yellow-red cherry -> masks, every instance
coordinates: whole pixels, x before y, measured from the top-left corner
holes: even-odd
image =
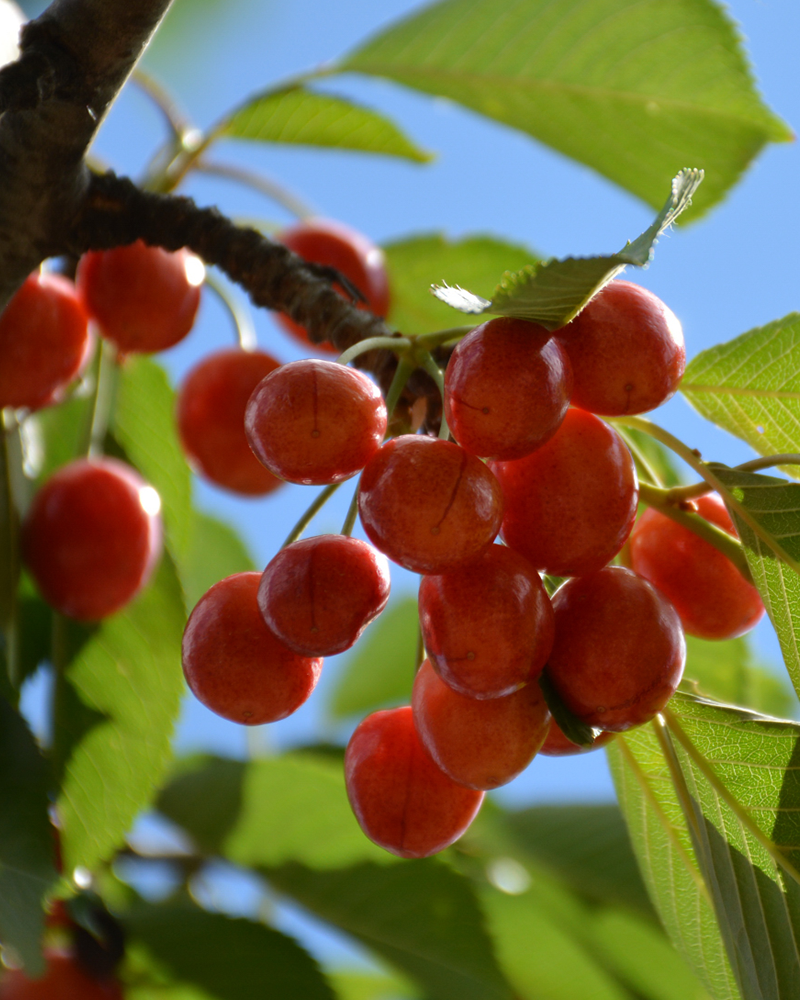
[[[598,749],[608,744],[615,735],[610,732],[602,732],[592,741],[591,745],[585,745],[576,744],[565,735],[554,719],[552,719],[545,741],[539,751],[540,755],[556,757],[578,755]]]
[[[373,713],[359,724],[348,743],[344,761],[347,793],[351,806],[364,833],[374,842],[393,854],[406,858],[422,858],[438,853],[458,839],[467,829],[479,810],[485,793],[457,784],[436,765],[421,743],[414,727],[411,706]]]
[[[322,658],[301,656],[290,649],[268,628],[258,608],[257,595],[261,573],[245,572],[225,578],[210,588],[193,609],[185,628],[182,645],[182,665],[187,684],[197,698],[213,712],[232,721],[248,725],[256,725],[277,721],[290,715],[306,701],[317,683],[322,667]]]
[[[202,476],[214,483],[233,492],[250,496],[265,495],[281,485],[282,480],[272,474],[255,456],[246,437],[244,423],[246,407],[251,395],[262,379],[278,368],[280,363],[267,353],[260,351],[245,351],[235,347],[215,352],[207,356],[191,369],[181,385],[176,402],[176,421],[182,445],[191,462]]]
[[[115,458],[79,459],[57,471],[36,493],[22,526],[22,553],[24,561],[46,601],[63,615],[84,621],[100,620],[123,608],[141,591],[148,581],[161,553],[160,500],[156,491],[143,480],[135,470]]]

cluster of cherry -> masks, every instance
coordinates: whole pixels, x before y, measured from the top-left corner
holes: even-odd
[[[526,320],[500,318],[479,326],[456,344],[444,377],[445,438],[410,433],[386,439],[388,415],[381,393],[363,373],[333,361],[309,360],[282,365],[263,352],[234,349],[211,354],[190,373],[178,394],[177,425],[190,462],[211,481],[246,495],[266,494],[282,481],[332,486],[361,472],[356,505],[370,544],[343,533],[297,540],[284,547],[261,573],[242,573],[216,583],[197,604],[186,625],[182,664],[189,687],[204,704],[224,717],[250,726],[285,718],[309,698],[325,658],[352,646],[389,600],[389,560],[422,575],[418,605],[425,658],[415,679],[411,706],[372,714],[357,727],[345,753],[345,773],[351,804],[367,836],[397,855],[419,857],[437,852],[461,836],[479,808],[485,791],[513,779],[538,754],[580,753],[654,717],[677,689],[685,659],[684,630],[710,639],[741,635],[764,613],[758,593],[719,550],[652,507],[635,523],[639,494],[634,459],[618,432],[600,418],[649,412],[675,394],[686,356],[679,321],[653,294],[625,281],[613,281],[570,324],[553,334]],[[88,355],[87,313],[121,353],[164,349],[189,331],[197,308],[202,267],[187,253],[172,254],[138,245],[85,257],[78,270],[77,291],[56,276],[32,276],[0,320],[0,352],[35,350],[38,356],[0,365],[18,376],[0,383],[0,405],[33,409],[57,401]],[[23,526],[23,556],[44,597],[63,614],[95,621],[124,606],[145,584],[160,552],[159,496],[132,470],[114,459],[85,459],[57,471],[34,499]],[[366,305],[379,314],[388,308],[388,285],[379,250],[341,226],[304,225],[284,235],[284,242],[311,260],[336,267],[364,293]],[[549,697],[592,731],[591,743],[581,746],[567,737],[551,716],[539,681],[544,676]],[[730,535],[736,531],[720,499],[703,495],[691,507]],[[68,331],[69,350],[19,335],[19,309],[28,328]],[[141,311],[158,286],[163,309]],[[58,359],[58,372],[43,378],[43,357]],[[155,314],[172,318],[164,329],[152,320]],[[611,564],[626,543],[623,566]],[[283,318],[294,336],[306,333]]]

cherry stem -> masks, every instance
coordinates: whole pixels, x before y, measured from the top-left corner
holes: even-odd
[[[402,336],[392,337],[379,336],[364,339],[348,348],[338,357],[337,362],[341,364],[346,365],[357,357],[372,350],[386,349],[394,351],[399,354],[407,351],[413,346],[411,340]]]
[[[475,329],[476,327],[467,325],[445,329],[434,333],[421,335],[416,338],[416,344],[420,349],[431,350],[444,344],[455,343],[461,340]]]
[[[117,376],[119,364],[116,348],[112,343],[99,337],[94,376],[95,381],[85,438],[82,450],[89,458],[103,455],[105,440],[114,406]]]
[[[302,533],[314,517],[329,499],[342,484],[340,481],[329,485],[320,492],[297,522],[283,543],[281,548],[284,548],[300,538]]]
[[[654,485],[662,487],[663,483],[662,479],[652,466],[642,450],[632,436],[623,432],[622,435],[628,448],[631,452],[635,462],[640,471],[644,473]]]
[[[358,501],[359,489],[357,484],[350,503],[344,524],[341,531],[341,534],[348,537],[351,536],[358,516]]]
[[[235,328],[238,345],[244,352],[254,352],[257,348],[257,338],[255,328],[251,314],[248,308],[230,286],[221,281],[217,275],[206,268],[205,283],[217,297],[231,317]]]
[[[10,683],[16,690],[20,682],[19,631],[17,594],[20,574],[19,531],[19,512],[14,480],[21,476],[22,455],[19,443],[19,427],[12,409],[1,411],[0,430],[0,517],[2,523],[2,560],[0,564],[0,628],[4,637],[6,667]]]
[[[702,539],[708,542],[725,555],[739,570],[745,579],[752,583],[752,577],[742,545],[734,537],[693,511],[687,510],[680,506],[686,500],[676,500],[673,495],[675,490],[661,488],[642,482],[639,485],[640,499],[677,523],[685,527]]]
[[[296,218],[303,220],[311,218],[316,214],[311,207],[288,189],[262,174],[236,165],[203,159],[192,164],[195,171],[229,180],[251,188],[279,205]]]
[[[776,466],[800,464],[800,455],[792,452],[756,458],[732,467],[735,471],[748,472],[755,472]],[[690,500],[711,492],[711,488],[707,482],[702,482],[680,487],[675,487],[670,491],[676,502]]]
[[[138,68],[132,72],[131,81],[154,103],[161,113],[174,139],[179,141],[184,134],[192,128],[191,124],[168,92],[149,74]]]
[[[449,439],[450,434],[444,411],[444,400],[445,396],[444,385],[444,377],[442,371],[430,353],[427,351],[419,357],[420,364],[424,369],[433,379],[436,383],[440,393],[442,401],[442,411],[439,438],[445,441]]]
[[[392,381],[385,398],[388,419],[390,422],[398,401],[415,367],[408,358],[401,356],[398,360],[398,364]]]

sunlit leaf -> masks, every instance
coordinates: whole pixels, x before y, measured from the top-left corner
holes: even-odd
[[[395,124],[380,113],[353,103],[348,99],[327,94],[296,88],[256,96],[240,107],[213,132],[213,138],[234,138],[259,141],[353,150],[401,157],[423,163],[432,158],[414,144]]]
[[[445,0],[411,13],[349,54],[341,68],[387,78],[425,92],[445,96],[521,130],[589,166],[656,207],[661,203],[664,179],[690,163],[705,169],[709,179],[695,207],[695,216],[719,201],[766,142],[790,140],[791,130],[764,106],[756,91],[736,30],[721,7],[709,0],[533,0],[500,4],[495,0]]]
[[[407,980],[395,974],[342,970],[337,969],[328,972],[328,977],[335,990],[337,997],[341,1000],[394,1000],[396,998],[410,998],[414,1000],[420,997],[419,991]]]
[[[755,450],[764,455],[800,452],[800,314],[792,313],[787,316],[702,352],[693,359],[687,367],[680,389],[689,402],[705,417],[749,443]],[[788,474],[800,478],[800,465],[784,467]]]
[[[231,526],[204,512],[193,510],[191,516],[191,527],[188,550],[180,568],[181,580],[186,598],[189,611],[210,587],[221,579],[239,572],[254,571],[256,567],[245,544]]]
[[[650,262],[657,239],[692,202],[692,198],[703,178],[702,170],[684,169],[674,178],[670,195],[653,224],[640,236],[616,254],[584,258],[551,259],[525,268],[515,273],[506,273],[488,301],[459,287],[434,286],[432,290],[438,298],[457,309],[470,314],[490,313],[536,321],[550,330],[558,329],[574,318],[590,298],[618,274],[626,265],[643,266]]]

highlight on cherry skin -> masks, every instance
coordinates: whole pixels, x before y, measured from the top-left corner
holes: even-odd
[[[572,397],[573,405],[597,414],[609,416],[631,415],[653,410],[671,398],[677,390],[685,368],[685,347],[681,324],[673,312],[656,296],[645,288],[623,280],[614,280],[604,287],[570,323],[556,332],[555,337],[569,356],[574,378]]]
[[[485,793],[458,784],[445,774],[434,762],[420,741],[414,726],[411,706],[376,712],[366,717],[355,730],[347,746],[344,761],[347,794],[354,813],[365,835],[387,851],[404,858],[422,858],[438,853],[457,840],[466,830],[479,811]]]
[[[283,365],[264,378],[255,389],[246,407],[245,428],[248,441],[259,461],[275,475],[290,482],[308,485],[327,485],[345,480],[363,468],[381,445],[387,426],[386,406],[378,388],[364,373],[334,362],[310,359]]]
[[[88,326],[88,316],[72,282],[62,276],[36,271],[28,277],[0,315],[0,408],[9,407],[34,410],[57,403],[70,383],[82,373],[91,352],[92,342]]]
[[[210,588],[193,609],[185,627],[182,645],[182,665],[187,684],[197,698],[212,711],[226,719],[246,725],[257,725],[280,720],[293,713],[311,694],[319,678],[323,662],[321,658],[301,656],[290,649],[268,628],[259,610],[257,596],[261,573],[245,572],[225,578]]]
[[[92,251],[81,257],[75,281],[88,313],[97,323],[103,336],[115,344],[121,353],[153,353],[172,347],[184,338],[192,328],[199,305],[205,270],[201,260],[184,248],[174,253],[138,242],[104,251]]]
[[[572,393],[572,369],[566,353],[546,329],[531,321],[501,317],[480,325],[457,344],[448,363],[445,375],[444,409],[448,425],[454,437],[465,450],[480,457],[506,460],[522,458],[551,438],[564,419]]]
[[[359,308],[368,309],[376,316],[386,317],[390,303],[389,281],[384,252],[366,236],[339,221],[317,218],[307,220],[281,232],[276,240],[309,262],[335,268],[361,292],[365,301],[357,304]],[[339,353],[327,340],[315,345],[310,339],[304,327],[279,312],[276,317],[280,326],[298,341],[317,350]],[[344,296],[344,289],[334,283],[334,289]]]
[[[648,508],[637,521],[630,538],[631,568],[655,585],[675,605],[686,633],[705,639],[731,639],[749,632],[761,619],[765,610],[759,592],[727,557],[710,543],[654,508]],[[738,533],[722,500],[717,494],[706,494],[691,502],[699,515],[736,538]]]
[[[686,652],[684,634],[677,611],[657,588],[631,570],[618,566],[609,566],[596,573],[566,581],[553,596],[555,619],[555,640],[546,669],[547,675],[567,709],[585,723],[597,729],[619,732],[641,725],[654,717],[665,705],[677,688],[682,676]]]
[[[382,612],[388,601],[390,590],[389,564],[385,556],[364,541],[343,535],[327,534],[297,541],[280,550],[267,566],[262,576],[258,591],[258,604],[267,626],[291,649],[304,656],[327,656],[342,652],[354,644],[367,626]]]
[[[161,554],[162,536],[159,495],[131,466],[112,458],[78,459],[58,470],[37,492],[22,525],[21,546],[23,559],[45,600],[60,613],[80,621],[98,621],[122,609],[135,598],[148,582]]]
[[[358,506],[361,522],[370,541],[396,563],[415,572],[441,573],[473,558],[495,539],[502,519],[503,499],[499,483],[487,466],[454,443],[421,435],[408,434],[391,439],[382,446],[364,468],[359,485]]]
[[[179,389],[176,404],[176,421],[181,443],[191,463],[202,476],[219,486],[246,496],[264,495],[279,487],[283,481],[274,475],[257,459],[249,445],[244,426],[245,411],[251,395],[262,379],[281,365],[270,355],[259,350],[248,351],[233,347],[209,354],[190,370]]]
[[[489,790],[508,783],[528,766],[545,741],[551,717],[539,685],[533,682],[506,696],[480,700],[457,693],[437,675],[426,659],[416,674],[412,696],[414,725],[422,743],[438,766],[453,780],[466,787]]]
[[[446,573],[422,576],[419,591],[419,617],[424,645],[433,668],[451,688],[474,699],[496,698],[511,694],[527,683],[536,679],[544,666],[553,644],[554,620],[552,605],[539,575],[525,558],[506,546],[490,545],[472,560]]]

